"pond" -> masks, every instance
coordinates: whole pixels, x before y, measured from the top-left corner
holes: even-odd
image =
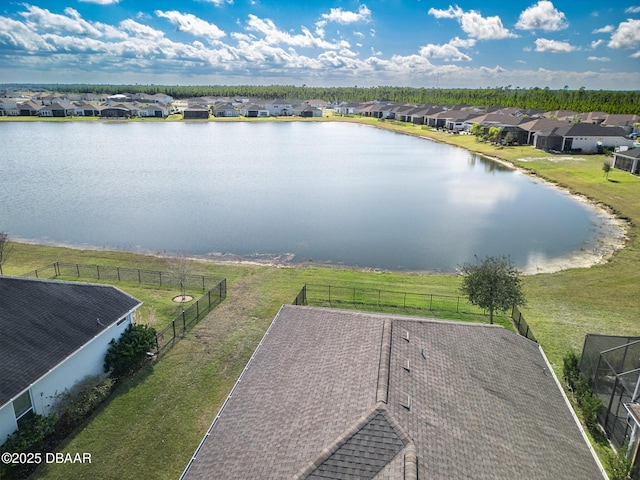
[[[0,228],[16,239],[164,254],[318,263],[376,269],[453,272],[460,264],[488,255],[509,255],[519,268],[536,271],[556,262],[599,250],[607,223],[601,212],[566,193],[515,170],[451,146],[363,125],[341,123],[272,121],[215,123],[6,122],[0,124],[3,170],[0,185]]]

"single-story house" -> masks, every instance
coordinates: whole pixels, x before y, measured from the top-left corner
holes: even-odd
[[[640,175],[640,148],[634,148],[621,151],[614,152],[612,167],[629,172],[633,174]]]
[[[313,107],[307,105],[302,108],[295,111],[296,114],[301,117],[307,118],[322,117],[323,113],[321,109]]]
[[[215,117],[238,117],[239,115],[237,110],[232,104],[228,103],[219,103],[213,106],[213,113]]]
[[[169,114],[169,110],[165,105],[153,104],[143,104],[141,105],[137,105],[137,115],[142,118],[166,118]]]
[[[417,318],[395,315],[287,305],[282,306],[184,471],[182,480],[213,479],[416,479],[603,479],[607,477],[539,344],[499,326]]]
[[[39,104],[32,100],[28,101],[23,103],[18,103],[16,107],[18,111],[18,115],[23,116],[39,116],[39,110],[43,105]]]
[[[605,127],[598,125],[583,123],[572,123],[564,126],[554,128],[550,131],[544,132],[539,132],[534,135],[534,147],[540,149],[549,151],[572,152],[595,153],[600,151],[605,147],[613,149],[622,146],[633,146],[633,140],[628,138],[625,130],[620,127]]]
[[[210,111],[207,105],[189,105],[188,108],[184,109],[183,114],[183,119],[209,119]]]
[[[75,107],[74,114],[76,116],[100,116],[100,108],[90,102],[86,101],[83,101],[78,103]]]
[[[122,333],[133,321],[133,314],[142,302],[112,286],[0,276],[0,444],[12,433],[19,428],[23,420],[34,414],[47,415],[59,394],[87,376],[104,374],[103,369],[104,359],[110,340],[119,338]]]
[[[131,117],[132,113],[131,109],[122,105],[114,105],[112,106],[108,106],[102,109],[99,115],[104,118],[124,118]]]
[[[343,102],[338,105],[334,107],[334,113],[340,115],[359,114],[360,112],[366,105],[358,102]]]
[[[270,116],[269,111],[264,107],[251,103],[245,103],[240,108],[240,112],[243,116],[251,118],[261,118]]]

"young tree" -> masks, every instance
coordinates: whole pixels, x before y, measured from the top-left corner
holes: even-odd
[[[520,273],[513,265],[509,257],[505,256],[499,258],[487,256],[482,262],[476,256],[476,264],[466,264],[462,265],[461,272],[464,276],[461,287],[463,294],[467,295],[471,303],[488,311],[490,324],[493,324],[494,311],[507,311],[515,306],[523,306],[527,303],[522,289]]]
[[[10,238],[7,232],[0,231],[0,275],[4,274],[3,273],[2,268],[2,264],[7,260],[11,253],[13,249],[13,245],[10,241]]]
[[[602,169],[604,173],[605,178],[608,180],[608,177],[612,167],[611,161],[607,160],[603,163]]]

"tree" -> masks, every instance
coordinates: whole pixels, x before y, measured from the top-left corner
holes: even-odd
[[[603,163],[602,169],[604,173],[605,178],[608,180],[608,177],[612,167],[611,161],[607,160]]]
[[[122,377],[136,370],[145,358],[153,346],[155,341],[155,329],[142,324],[132,324],[122,334],[117,342],[112,338],[105,356],[104,367],[104,371],[111,374],[112,377]]]
[[[487,257],[482,262],[476,257],[476,264],[464,264],[461,268],[461,272],[464,276],[461,287],[463,294],[467,295],[471,303],[484,309],[489,312],[489,321],[492,325],[494,312],[499,311],[505,312],[514,307],[527,305],[522,289],[520,273],[513,265],[509,257]]]
[[[0,232],[0,275],[4,274],[3,273],[2,268],[2,264],[7,260],[11,253],[13,249],[13,245],[10,241],[10,238],[7,232]]]

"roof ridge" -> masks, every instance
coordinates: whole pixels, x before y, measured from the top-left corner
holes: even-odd
[[[383,330],[381,344],[379,363],[378,378],[376,390],[376,402],[382,402],[386,404],[388,400],[389,379],[390,365],[392,328],[393,322],[385,318],[383,325]]]

